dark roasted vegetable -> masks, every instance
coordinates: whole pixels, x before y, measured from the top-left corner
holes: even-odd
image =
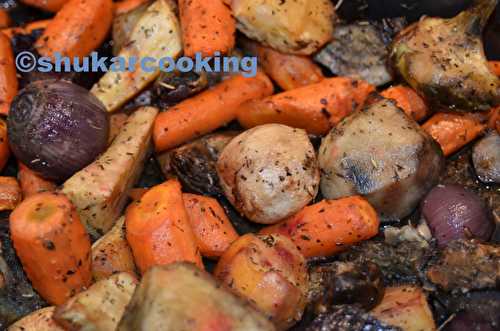
[[[21,91],[13,101],[8,118],[8,130],[10,146],[16,157],[23,163],[46,178],[58,181],[64,180],[93,161],[107,146],[109,126],[108,117],[102,104],[86,90],[69,82],[61,81],[36,81],[31,84]]]
[[[209,86],[209,80],[219,80],[216,75],[212,74],[210,75],[203,71],[199,72],[191,72],[183,73],[176,71],[170,73],[166,72],[161,73],[155,82],[153,90],[158,99],[159,105],[162,108],[170,106],[179,102],[205,89]]]
[[[437,257],[431,262],[426,274],[427,278],[442,289],[446,291],[459,291],[489,289],[499,289],[500,283],[500,246],[483,244],[473,240],[458,240],[452,242],[441,251],[439,251]]]
[[[331,311],[320,315],[306,328],[306,331],[357,331],[361,330],[380,331],[401,331],[402,329],[398,327],[391,326],[380,321],[362,309],[352,305],[345,305],[333,307]]]
[[[387,65],[388,48],[388,44],[392,41],[392,37],[404,27],[406,23],[404,19],[386,19],[379,22],[373,21],[358,21],[351,24],[344,24],[336,27],[334,31],[334,39],[328,45],[315,55],[314,59],[318,62],[327,67],[333,73],[340,76],[351,76],[360,78],[371,84],[378,85],[386,84],[392,80],[392,74]]]
[[[496,131],[492,131],[487,136],[482,139],[474,146],[473,151],[472,158],[476,174],[483,183],[493,183],[500,184],[500,136]]]
[[[407,82],[415,89],[427,97],[428,101],[440,106],[450,107],[454,109],[470,111],[485,111],[500,103],[500,79],[490,71],[483,49],[481,33],[490,15],[497,4],[497,0],[476,0],[474,6],[451,19],[443,19],[426,17],[400,33],[393,45],[390,58],[394,66]]]
[[[379,213],[383,220],[396,220],[409,215],[421,199],[437,182],[444,165],[444,158],[440,149],[432,138],[390,100],[383,99],[347,117],[324,138],[318,154],[321,171],[321,191],[325,198],[334,199],[359,194],[364,196]]]
[[[494,229],[490,211],[486,207],[482,200],[475,194],[458,185],[439,185],[432,189],[422,202],[422,215],[425,219],[434,237],[437,239],[438,245],[444,246],[452,240],[469,237],[475,237],[484,240],[489,240]]]
[[[462,311],[455,315],[452,319],[442,330],[447,331],[495,331],[495,328],[499,325],[493,325],[487,321],[484,320],[482,316],[478,314],[465,311]]]
[[[370,309],[379,303],[383,296],[384,290],[382,275],[377,265],[371,262],[367,262],[362,264],[350,262],[332,262],[334,263],[312,267],[310,271],[310,291],[309,300],[310,304],[314,305],[314,310],[319,313],[327,311],[332,305],[351,304],[359,304],[366,309]]]
[[[459,324],[466,323],[472,319],[474,326],[486,327],[489,326],[494,327],[490,330],[498,330],[500,325],[500,291],[471,291],[471,292],[451,294],[440,293],[439,300],[444,306],[448,314],[456,314],[457,319],[463,314],[466,316],[459,318]],[[460,330],[452,329],[454,331],[462,330],[467,331],[483,331],[483,329],[468,328]],[[450,331],[448,328],[443,329]]]

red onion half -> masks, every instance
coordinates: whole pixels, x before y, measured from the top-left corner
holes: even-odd
[[[489,240],[494,229],[493,221],[491,217],[491,213],[481,199],[475,194],[458,185],[439,185],[430,191],[423,201],[421,207],[422,215],[425,219],[433,235],[437,240],[439,246],[444,246],[450,241],[470,236],[484,240]]]

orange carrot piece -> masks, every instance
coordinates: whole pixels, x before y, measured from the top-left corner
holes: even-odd
[[[91,246],[89,238],[83,225],[80,220],[76,210],[67,197],[62,194],[44,192],[32,196],[22,202],[10,215],[10,228],[13,245],[27,275],[34,287],[46,301],[52,304],[62,304],[70,297],[89,286],[91,281]]]
[[[342,119],[353,111],[362,107],[369,94],[375,90],[373,86],[363,81],[344,77],[328,78],[318,83],[281,93],[262,99],[249,101],[238,107],[237,113],[238,121],[243,127],[248,128],[270,123],[278,123],[304,129],[310,133],[322,135],[326,133]]]
[[[18,182],[15,177],[8,177],[0,176],[0,211],[7,210],[12,210],[21,202],[22,198],[21,189]]]
[[[248,100],[264,97],[273,94],[273,85],[269,79],[265,74],[258,72],[256,76],[246,78],[240,75],[236,75],[231,77],[212,88],[182,102],[158,115],[155,122],[153,135],[156,151],[160,152],[177,146],[187,141],[212,131],[228,123],[232,120],[236,118],[236,109],[242,103]]]
[[[112,0],[69,0],[47,26],[44,32],[36,42],[35,47],[42,56],[54,57],[57,51],[63,56],[74,57],[76,56],[81,57],[86,56],[92,51],[96,49],[105,39],[111,26],[113,17],[113,5]]]
[[[136,264],[143,275],[151,267],[157,265],[163,265],[179,261],[185,261],[192,262],[203,268],[201,257],[196,244],[196,240],[190,225],[183,201],[180,182],[174,180],[169,180],[148,190],[139,200],[132,203],[126,211],[126,237],[132,250]]]
[[[394,86],[387,89],[381,93],[382,96],[389,99],[393,99],[396,103],[396,105],[402,109],[407,115],[411,117],[416,121],[422,120],[427,117],[430,111],[425,102],[423,98],[421,97],[411,88],[400,85]]]
[[[6,122],[2,119],[0,119],[0,171],[3,169],[8,161],[10,154],[7,132],[7,126]]]
[[[70,0],[21,0],[21,2],[27,5],[31,6],[50,12],[56,12],[60,10],[63,6],[63,5],[69,1]]]
[[[45,29],[51,20],[52,19],[48,19],[46,20],[41,20],[32,22],[22,26],[13,27],[1,29],[0,31],[10,38],[13,38],[15,35],[20,34],[29,34],[36,30],[43,29]]]
[[[148,190],[147,188],[132,188],[128,193],[129,198],[133,200],[133,201],[137,201],[141,199],[142,197]]]
[[[115,2],[113,3],[114,7],[114,10],[115,16],[123,14],[128,12],[134,9],[147,2],[152,1],[150,0],[125,0],[121,1]]]
[[[495,75],[500,76],[500,61],[489,61],[489,64],[492,71]]]
[[[500,106],[499,106],[491,109],[489,114],[488,127],[492,129],[496,129],[499,134],[500,134]]]
[[[26,166],[20,162],[18,162],[18,168],[19,168],[17,176],[22,192],[23,198],[25,199],[29,197],[38,193],[45,192],[53,192],[56,188],[56,184],[43,178]]]
[[[184,203],[192,229],[196,238],[196,241],[202,255],[211,258],[219,258],[226,250],[239,236],[226,215],[224,210],[216,199],[199,195],[191,194],[183,194]]]
[[[422,128],[434,138],[439,144],[445,156],[450,155],[458,150],[479,136],[487,127],[483,119],[480,115],[470,114],[437,113],[424,123]]]
[[[0,28],[6,28],[10,25],[11,21],[9,16],[6,10],[4,9],[0,9]]]
[[[235,38],[236,24],[229,7],[225,5],[222,0],[178,0],[184,50],[184,55],[190,57],[194,57],[196,53],[200,53],[204,56],[213,56],[217,50],[222,54],[228,53],[235,45]]]
[[[304,86],[320,82],[324,77],[320,67],[309,58],[310,57],[283,53],[244,38],[243,45],[248,51],[258,57],[258,62],[266,74],[280,86],[284,90],[290,90]]]
[[[307,206],[295,215],[286,220],[281,223],[267,227],[261,230],[261,234],[270,234],[275,233],[284,235],[288,237],[296,244],[298,248],[305,257],[327,256],[344,250],[348,246],[370,238],[378,234],[379,220],[376,212],[370,204],[363,198],[359,196],[353,196],[337,200],[324,200],[313,205]]]
[[[7,115],[12,101],[18,92],[18,82],[16,74],[16,69],[14,61],[14,56],[10,39],[4,34],[0,32],[0,114]]]

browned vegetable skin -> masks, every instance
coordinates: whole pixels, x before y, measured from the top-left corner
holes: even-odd
[[[190,331],[216,331],[220,330],[243,331],[275,331],[274,327],[263,315],[252,308],[249,303],[234,295],[214,281],[210,275],[188,263],[176,263],[166,266],[157,266],[152,268],[144,275],[133,296],[119,324],[117,331],[138,331],[161,330]]]
[[[491,71],[485,56],[481,39],[481,33],[490,15],[497,4],[497,0],[475,0],[472,7],[453,18],[447,19],[426,17],[403,31],[394,42],[390,56],[393,64],[406,81],[414,88],[425,96],[429,101],[441,106],[470,111],[485,111],[500,103],[500,79]]]
[[[104,279],[118,272],[127,272],[131,274],[135,274],[135,265],[131,249],[125,237],[124,224],[125,218],[121,217],[111,229],[106,234],[93,244],[92,249],[92,273],[94,280]]]
[[[103,279],[93,284],[86,290],[74,296],[63,304],[57,307],[54,313],[54,319],[67,330],[87,330],[114,331],[130,300],[137,284],[136,278],[128,273],[117,273],[106,279]]]
[[[98,159],[85,168],[76,173],[63,184],[62,192],[66,194],[77,208],[82,221],[90,233],[96,236],[107,232],[113,225],[120,214],[127,201],[127,192],[139,177],[143,167],[143,162],[150,146],[153,125],[158,109],[151,107],[144,107],[137,110],[130,116],[120,132],[111,145]]]
[[[246,298],[252,302],[273,321],[279,330],[284,330],[291,326],[301,319],[306,303],[306,296],[308,288],[308,276],[304,257],[290,240],[284,236],[278,235],[257,236],[252,233],[241,237],[231,245],[221,257],[214,272],[215,277],[221,281],[236,293]]]
[[[58,325],[53,318],[53,315],[55,308],[54,306],[49,306],[35,311],[30,314],[25,316],[13,324],[8,327],[7,331],[64,331],[65,329]]]
[[[18,182],[15,177],[0,176],[0,211],[5,210],[12,210],[21,202],[22,196],[21,189]]]

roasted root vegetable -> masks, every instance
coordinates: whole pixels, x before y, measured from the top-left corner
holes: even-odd
[[[10,104],[18,92],[18,82],[16,74],[16,69],[14,61],[14,55],[9,37],[3,33],[0,33],[0,114],[5,115],[9,113]]]
[[[258,57],[258,61],[264,72],[284,90],[289,90],[316,83],[324,79],[324,77],[320,67],[312,61],[309,57],[282,53],[273,49],[247,39],[243,39],[243,45],[246,50]]]
[[[23,198],[25,199],[35,194],[43,192],[50,192],[55,191],[57,185],[53,182],[45,179],[40,176],[20,162],[18,162],[18,169],[17,178],[19,182],[21,189]]]
[[[133,63],[129,60],[133,57],[140,58],[149,57],[157,59],[164,57],[176,58],[181,51],[182,47],[179,23],[171,4],[168,0],[157,0],[145,10],[137,21],[129,35],[126,43],[126,47],[122,47],[118,55],[127,60],[127,67],[133,67],[132,71],[123,72],[119,70],[109,71],[92,87],[91,91],[105,106],[108,111],[113,111],[117,109],[130,99],[135,96],[152,81],[158,77],[160,70],[155,64],[147,68],[140,68],[139,63]]]
[[[62,304],[70,297],[79,292],[91,283],[91,261],[90,240],[80,220],[76,210],[67,197],[62,194],[44,192],[34,195],[23,201],[10,215],[10,229],[13,245],[27,275],[34,287],[46,301],[52,304]]]
[[[154,265],[163,265],[179,261],[186,261],[195,263],[198,267],[203,268],[200,253],[197,245],[196,238],[191,227],[185,207],[179,182],[175,180],[169,180],[148,190],[139,200],[132,203],[126,211],[126,238],[132,250],[136,264],[142,274]]]
[[[382,99],[371,104],[361,111],[354,113],[347,117],[324,138],[318,153],[318,158],[321,171],[321,192],[326,199],[336,199],[358,194],[364,196],[377,211],[383,221],[399,219],[410,214],[424,195],[437,184],[440,174],[444,168],[444,157],[436,143],[414,120],[409,117],[390,100]]]
[[[62,305],[58,306],[54,312],[54,319],[67,330],[88,330],[111,331],[115,330],[133,294],[137,284],[136,278],[128,273],[123,272],[115,274],[105,279],[100,280],[92,285],[86,290],[75,295]]]
[[[35,311],[19,320],[13,324],[8,327],[7,331],[64,331],[65,329],[58,325],[53,318],[54,306],[50,306]]]
[[[81,58],[87,55],[98,47],[105,39],[112,24],[113,12],[113,4],[112,0],[69,0],[61,9],[49,23],[40,37],[35,43],[35,47],[40,54],[55,59],[55,53],[57,52],[64,56],[72,58],[77,56]]]
[[[352,112],[361,108],[369,94],[374,91],[374,87],[366,82],[343,77],[325,79],[320,82],[274,95],[266,98],[253,100],[247,102],[238,107],[237,116],[239,123],[245,128],[250,128],[259,125],[271,123],[278,123],[304,129],[309,133],[321,135],[326,133],[343,118]]]
[[[429,115],[430,111],[426,104],[425,100],[415,92],[412,88],[401,85],[396,85],[398,86],[393,86],[383,91],[380,95],[386,98],[394,100],[397,106],[401,108],[405,113],[416,121],[420,121],[424,119]]]
[[[51,19],[47,19],[45,20],[33,21],[23,26],[19,26],[6,28],[1,29],[0,31],[10,38],[12,39],[13,38],[17,35],[28,35],[30,34],[36,30],[42,30],[46,28],[51,21]]]
[[[496,131],[491,131],[473,147],[473,151],[472,158],[476,174],[483,183],[493,183],[500,184],[500,134]]]
[[[107,232],[113,225],[121,213],[127,201],[127,192],[134,184],[141,174],[144,161],[150,147],[151,138],[154,120],[158,112],[157,108],[149,107],[144,107],[137,110],[130,116],[120,132],[111,145],[98,159],[85,168],[76,173],[63,184],[62,190],[71,200],[76,207],[83,223],[91,235],[95,236]]]
[[[125,124],[127,123],[128,115],[124,113],[115,113],[109,116],[109,130],[108,143],[111,143],[118,135]]]
[[[237,28],[251,39],[258,40],[264,44],[284,53],[302,54],[307,55],[312,54],[332,38],[335,13],[332,2],[325,0],[308,0],[286,1],[264,0],[257,3],[252,0],[235,0],[230,3],[237,22]]]
[[[300,320],[306,304],[306,294],[308,290],[308,275],[306,269],[305,259],[289,239],[280,235],[259,235],[247,234],[235,241],[220,259],[214,272],[215,277],[236,293],[252,302],[273,321],[278,330],[284,330]]]
[[[305,206],[316,196],[319,186],[319,172],[314,149],[305,131],[278,124],[266,124],[246,131],[234,138],[223,150],[217,162],[217,171],[220,182],[226,196],[235,208],[242,214],[252,221],[264,224],[273,224],[297,212]]]
[[[404,331],[420,331],[424,330],[432,331],[437,329],[428,303],[425,294],[421,288],[410,286],[398,286],[386,288],[384,297],[381,303],[372,310],[370,313],[378,319],[391,325],[399,327]]]
[[[450,107],[454,109],[470,111],[485,111],[500,103],[500,79],[491,71],[483,50],[481,35],[490,15],[497,4],[497,0],[477,0],[469,9],[450,19],[426,17],[401,32],[393,44],[390,57],[394,66],[407,82],[430,102],[439,106]]]
[[[10,151],[9,146],[7,125],[5,121],[2,119],[0,119],[0,171],[4,168],[8,161],[10,155]]]
[[[15,177],[0,176],[0,211],[5,210],[12,210],[21,202],[22,198],[22,194],[20,186],[18,182]]]
[[[135,265],[131,249],[126,239],[125,231],[124,227],[125,217],[121,217],[109,231],[92,245],[92,273],[94,281],[104,279],[116,273],[123,272],[127,272],[133,275],[135,274]]]
[[[152,0],[122,0],[113,3],[114,7],[114,12],[115,16],[116,16],[124,14],[129,13],[144,4],[146,4]]]
[[[235,44],[235,33],[236,31],[235,20],[229,7],[225,5],[223,0],[213,0],[209,1],[201,0],[179,0],[179,6],[180,20],[182,28],[182,36],[184,52],[184,56],[193,57],[198,53],[204,57],[213,56],[217,51],[220,54],[226,54],[231,51]]]
[[[64,5],[64,4],[68,2],[68,0],[21,0],[21,2],[27,5],[35,7],[44,10],[44,11],[55,12],[59,11]]]
[[[153,267],[144,275],[133,296],[118,326],[117,331],[137,331],[160,330],[193,331],[223,330],[240,331],[275,331],[274,326],[260,313],[250,306],[247,302],[231,293],[225,288],[219,285],[209,274],[202,271],[190,264],[182,262],[164,266]]]
[[[183,199],[185,208],[188,215],[188,219],[194,234],[196,242],[201,254],[206,257],[215,258],[220,257],[231,244],[238,238],[238,234],[232,225],[221,205],[213,198],[192,194],[183,194]]]
[[[500,61],[490,61],[489,64],[490,68],[493,72],[495,75],[500,76]]]
[[[163,151],[177,146],[189,140],[210,132],[228,123],[232,120],[236,118],[236,111],[239,105],[246,101],[257,98],[263,98],[273,93],[273,87],[271,82],[267,76],[260,72],[254,77],[245,77],[241,75],[236,75],[226,80],[212,88],[194,97],[182,102],[162,113],[158,116],[155,122],[154,135],[154,140],[156,151]]]
[[[5,9],[0,9],[0,29],[6,28],[7,27],[11,24],[11,20],[8,13]]]
[[[126,45],[135,26],[141,17],[150,5],[150,0],[143,1],[143,0],[124,0],[126,1],[115,2],[115,16],[113,20],[112,30],[113,46],[113,54],[117,56],[125,44]],[[134,1],[136,2],[141,1],[142,3],[138,4],[137,7],[131,9],[131,10],[121,13],[116,10],[122,3],[129,3],[130,1]]]
[[[445,156],[449,156],[460,149],[483,133],[487,126],[482,116],[474,114],[437,113],[424,123],[422,128],[438,142]]]
[[[379,220],[376,212],[366,200],[358,196],[354,196],[336,200],[325,200],[304,208],[296,214],[281,223],[262,229],[260,233],[267,234],[279,234],[290,238],[305,257],[311,257],[328,256],[345,250],[348,246],[373,237],[378,234]]]
[[[102,104],[91,94],[85,89],[75,84],[61,80],[40,80],[30,84],[17,95],[12,104],[8,119],[8,129],[10,146],[16,158],[28,167],[47,179],[57,181],[64,180],[93,161],[107,146],[109,130],[109,121],[108,116]]]

